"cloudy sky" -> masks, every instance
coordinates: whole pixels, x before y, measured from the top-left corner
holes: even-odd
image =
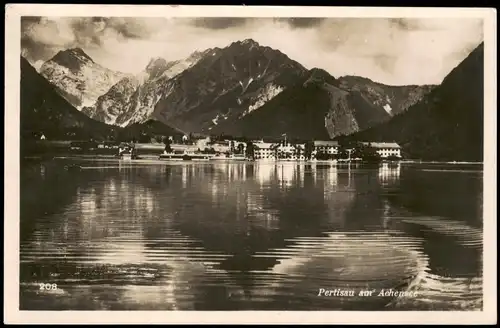
[[[23,17],[21,21],[21,40],[22,54],[37,68],[61,49],[80,47],[97,62],[106,67],[124,72],[139,73],[152,57],[162,57],[168,60],[174,60],[184,58],[194,51],[215,47],[224,47],[235,41],[251,38],[263,45],[278,49],[308,68],[318,67],[326,70],[336,77],[344,75],[357,75],[367,77],[379,82],[396,85],[409,84],[437,84],[483,40],[483,20],[470,18],[427,18],[423,19],[363,18],[236,18],[227,17],[215,18],[149,18],[89,17],[74,18],[48,17]]]

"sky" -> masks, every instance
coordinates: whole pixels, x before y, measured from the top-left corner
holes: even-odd
[[[110,69],[136,74],[143,70],[152,57],[162,57],[169,61],[186,58],[193,52],[215,47],[223,48],[235,41],[251,38],[261,44],[281,51],[307,68],[317,67],[324,69],[334,76],[355,75],[366,77],[378,82],[392,85],[425,84],[437,84],[475,48],[483,41],[483,23],[481,19],[470,18],[273,18],[216,17],[204,18],[184,17],[180,18],[94,17],[22,17],[21,22],[21,54],[31,62],[37,69],[60,50],[80,47],[98,63]]]

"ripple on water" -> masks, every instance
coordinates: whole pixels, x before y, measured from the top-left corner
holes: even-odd
[[[182,175],[164,175],[165,184],[159,189],[148,188],[150,181],[157,185],[158,173],[140,176],[150,168],[133,167],[136,173],[119,176],[117,167],[107,167],[105,174],[116,174],[109,180],[97,179],[89,188],[78,187],[76,199],[57,213],[43,215],[36,220],[36,228],[30,238],[21,243],[21,309],[198,310],[381,310],[447,310],[451,309],[476,310],[482,307],[482,279],[473,275],[469,277],[446,277],[432,271],[424,236],[405,233],[404,229],[382,228],[377,220],[373,224],[374,231],[343,231],[320,233],[307,232],[308,236],[287,238],[305,232],[301,231],[278,235],[278,243],[267,242],[269,246],[245,253],[244,261],[265,261],[257,270],[250,265],[238,270],[222,264],[239,256],[248,249],[207,246],[208,229],[214,239],[228,238],[230,243],[250,226],[266,231],[265,237],[271,236],[270,231],[279,231],[286,222],[279,209],[282,203],[303,202],[312,210],[325,204],[311,201],[303,194],[289,191],[298,182],[304,188],[315,188],[316,180],[298,181],[291,179],[296,175],[271,169],[255,177],[257,187],[247,192],[250,182],[235,179],[245,171],[217,173],[194,191],[193,183],[201,172],[179,165]],[[415,225],[453,239],[454,243],[468,249],[480,249],[482,245],[482,231],[459,222],[437,218],[409,215],[386,218],[404,225]],[[346,202],[338,205],[348,210],[359,195],[369,193],[358,185],[366,182],[371,170],[361,172],[365,177],[356,182],[341,169],[333,172],[318,194],[333,193],[325,202],[334,203],[339,194],[352,193],[352,198],[340,197]],[[419,297],[358,297],[359,290],[383,290],[418,291]],[[354,297],[318,297],[319,288],[354,290]],[[38,282],[57,283],[58,291],[40,291]],[[88,166],[87,174],[101,173],[98,168]],[[367,208],[375,216],[382,212],[381,208]],[[322,171],[316,168],[304,172],[306,176]],[[336,179],[336,173],[346,174],[350,179]],[[175,220],[184,224],[184,230],[173,224]],[[344,215],[346,211],[337,211],[331,215]],[[182,202],[188,197],[192,203]],[[228,184],[229,174],[234,178]],[[242,217],[249,212],[252,217]]]

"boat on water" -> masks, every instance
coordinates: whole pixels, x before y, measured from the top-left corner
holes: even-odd
[[[172,152],[174,153],[164,153],[160,155],[159,155],[158,159],[163,160],[170,160],[197,161],[207,161],[211,159],[214,155],[210,154],[194,153],[188,153],[186,152],[182,153],[178,153]]]
[[[227,155],[223,154],[220,154],[216,155],[210,158],[210,160],[221,161],[223,161],[230,160],[230,159]]]
[[[119,147],[118,155],[121,160],[130,161],[138,158],[137,153],[133,144],[122,143]]]
[[[230,155],[229,159],[233,160],[242,161],[246,161],[247,159],[244,155],[236,154],[232,154],[234,155]]]
[[[233,160],[240,161],[244,161],[248,160],[244,155],[240,154],[233,154],[229,155],[225,154],[219,154],[211,157],[210,160],[227,161],[235,161]]]

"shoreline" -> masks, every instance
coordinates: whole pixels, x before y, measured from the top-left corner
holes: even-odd
[[[249,160],[233,159],[203,160],[162,159],[159,159],[157,155],[140,155],[139,158],[131,160],[123,160],[114,155],[74,154],[76,155],[44,156],[25,156],[20,159],[25,160],[47,160],[60,159],[81,160],[114,161],[129,163],[151,162],[160,163],[177,162],[196,163],[200,162],[201,163],[248,163],[264,164],[285,163],[293,163],[298,164],[302,163],[313,164],[337,164],[341,165],[358,164],[380,164],[384,163],[393,164],[435,164],[458,165],[483,165],[483,162],[444,161],[429,161],[411,160],[389,161],[372,162],[354,161],[322,160],[290,160],[286,159],[278,160]]]

